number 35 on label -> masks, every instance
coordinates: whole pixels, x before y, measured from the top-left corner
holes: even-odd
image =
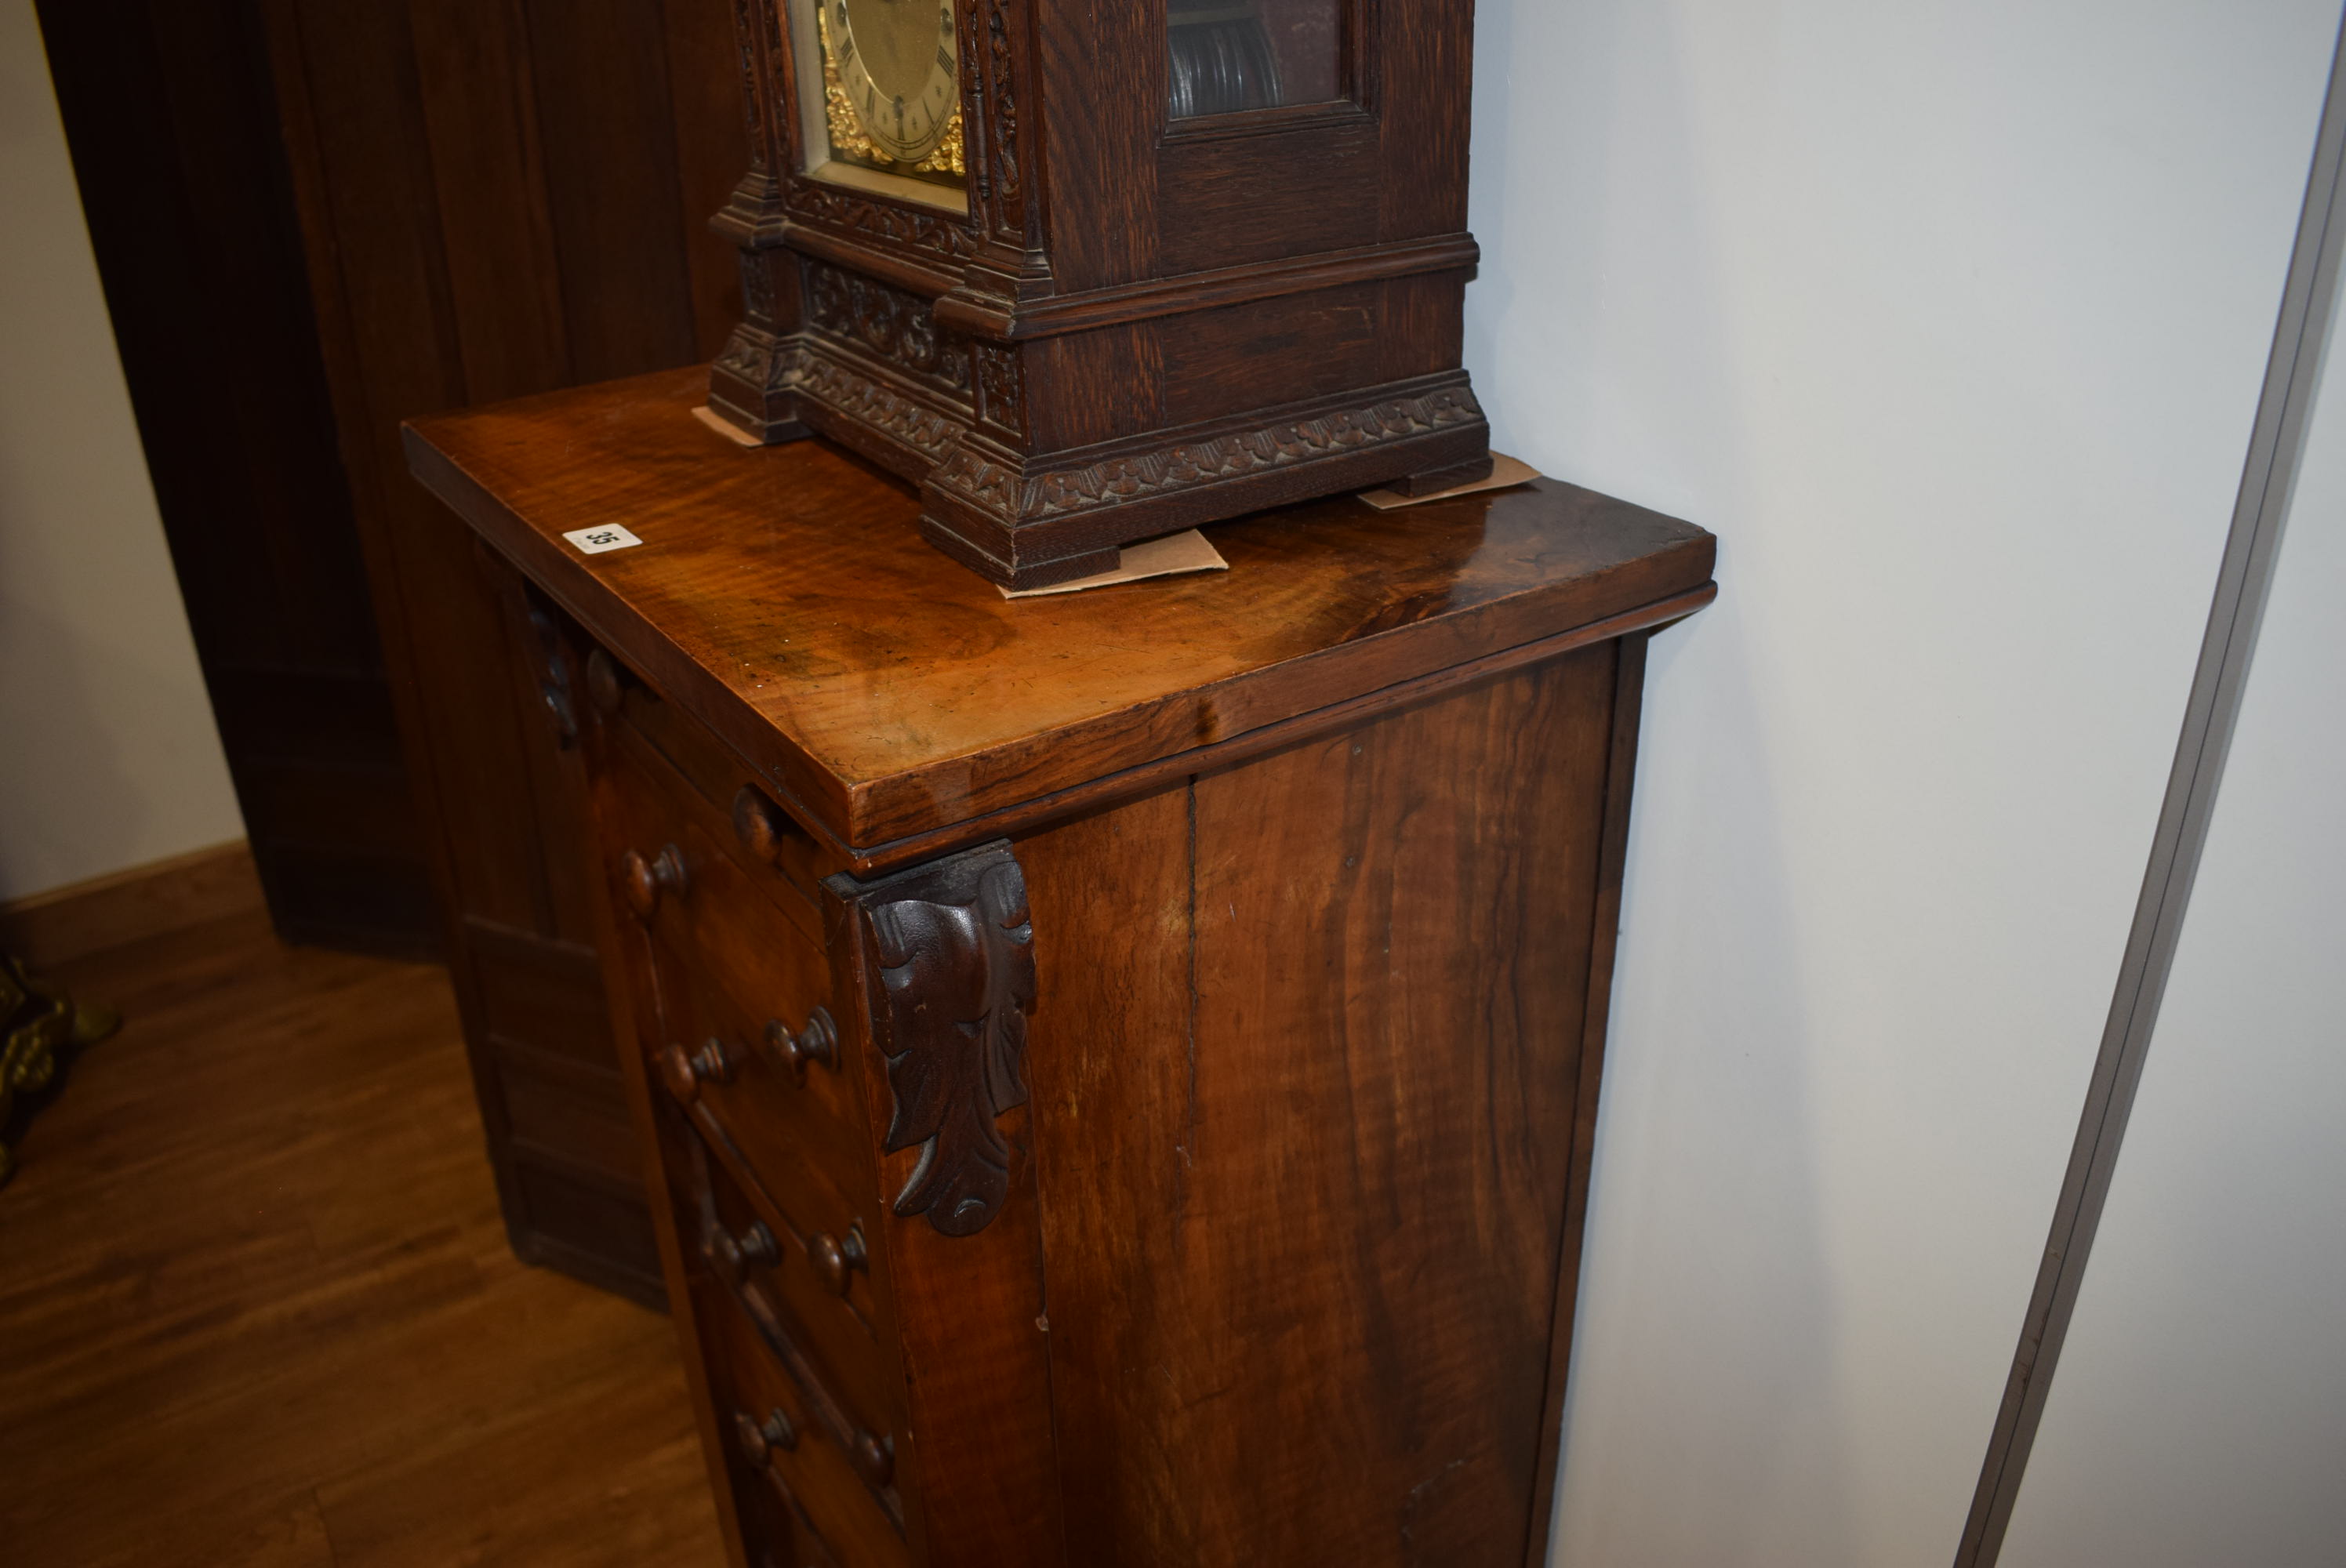
[[[635,546],[644,543],[626,527],[614,524],[566,532],[562,536],[583,554],[592,555]]]

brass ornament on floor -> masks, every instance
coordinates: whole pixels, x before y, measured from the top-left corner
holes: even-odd
[[[0,1024],[5,1024],[5,1044],[0,1044],[0,1139],[13,1128],[21,1098],[38,1095],[51,1084],[66,1046],[80,1049],[104,1039],[119,1026],[120,1016],[111,1010],[76,1003],[52,983],[28,971],[18,960],[0,952]],[[0,1140],[0,1186],[5,1186],[15,1171],[15,1156],[6,1143]]]

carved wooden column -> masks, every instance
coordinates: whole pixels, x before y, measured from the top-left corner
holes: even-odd
[[[787,74],[791,66],[774,0],[731,0],[751,165],[710,227],[737,245],[745,316],[709,370],[707,405],[712,414],[761,442],[770,443],[798,440],[809,433],[798,420],[797,388],[805,365],[800,338],[801,310],[799,272],[794,257],[782,249],[783,180],[796,145],[797,130],[764,107],[768,95],[760,91],[760,76],[770,73]]]

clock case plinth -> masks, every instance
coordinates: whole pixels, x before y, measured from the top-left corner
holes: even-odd
[[[920,486],[930,543],[996,582],[1025,588],[1113,567],[1121,545],[1319,495],[1383,484],[1407,488],[1461,482],[1488,469],[1488,427],[1461,364],[1464,290],[1478,254],[1464,227],[1472,0],[1346,1],[1344,101],[1168,121],[1165,0],[1101,9],[1070,0],[956,0],[968,212],[831,184],[806,175],[790,32],[777,0],[735,0],[752,166],[713,225],[740,247],[745,317],[709,374],[711,412],[767,443],[821,433]]]

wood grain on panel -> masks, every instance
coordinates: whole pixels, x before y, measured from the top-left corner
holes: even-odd
[[[1378,303],[1384,285],[1365,283],[1273,300],[1256,301],[1199,313],[1188,323],[1188,330],[1168,345],[1164,364],[1165,418],[1177,424],[1212,415],[1213,387],[1236,373],[1270,373],[1308,397],[1340,393],[1348,386],[1381,379]]]
[[[1035,1053],[1056,1402],[1065,1430],[1114,1431],[1148,1439],[1061,1448],[1071,1556],[1204,1562],[1514,1563],[1533,1528],[1556,1273],[1565,1227],[1598,875],[1615,657],[1601,647],[1196,782],[1193,889],[1183,888],[1167,797],[1098,820],[1146,819],[1156,830],[1119,851],[1120,876],[1136,878],[1122,924],[1146,936],[1137,962],[1079,992],[1106,1016],[1080,1015],[1086,1049]],[[1035,860],[1039,909],[1058,891]]]
[[[1277,136],[1168,141],[1156,155],[1160,239],[1166,270],[1182,273],[1368,246],[1377,241],[1382,188],[1377,121],[1362,114]],[[1297,199],[1296,173],[1311,170],[1311,199]]]
[[[1049,1146],[1037,1169],[1045,1254],[1049,1262],[1051,1399],[1056,1428],[1066,1434],[1116,1432],[1138,1401],[1152,1420],[1160,1413],[1163,1381],[1148,1323],[1156,1309],[1123,1292],[1178,1248],[1192,1196],[1198,1121],[1190,788],[1182,785],[1019,841],[1039,929],[1081,933],[1080,941],[1041,945],[1031,1071],[1034,1122]],[[1182,1523],[1193,1511],[1177,1455],[1160,1450],[1156,1431],[1141,1442],[1074,1441],[1061,1443],[1052,1483],[1066,1499],[1069,1563],[1099,1562],[1099,1543],[1130,1521],[1152,1529],[1160,1560],[1202,1562]]]

